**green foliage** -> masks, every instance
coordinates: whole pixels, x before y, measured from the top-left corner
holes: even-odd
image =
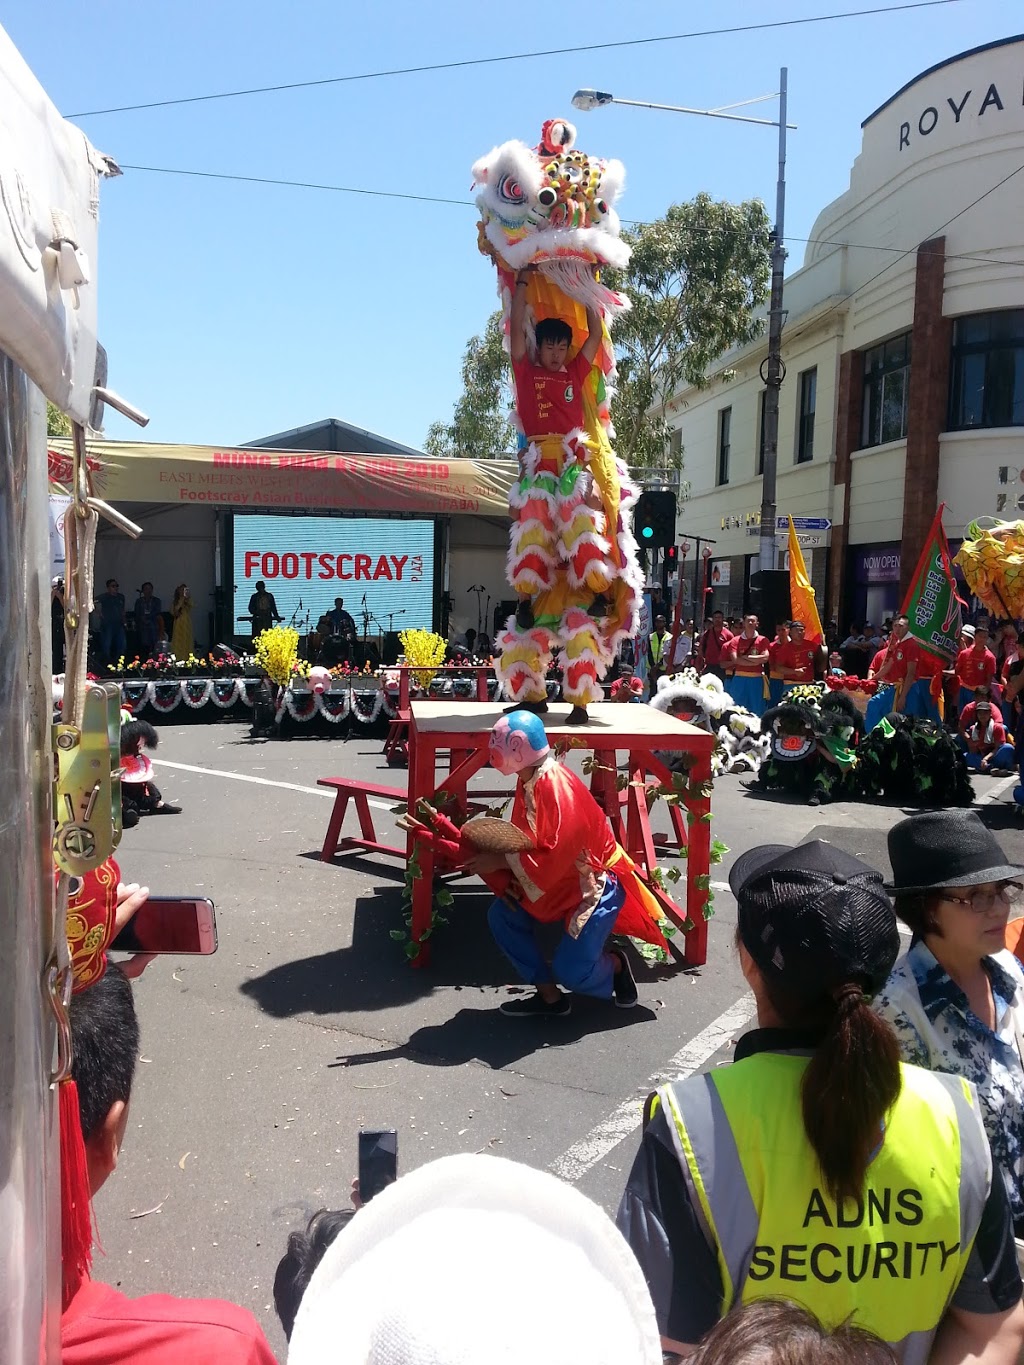
[[[754,339],[764,327],[755,310],[768,299],[770,278],[769,243],[770,224],[763,203],[754,200],[733,204],[701,194],[691,201],[671,206],[663,218],[623,233],[634,253],[625,271],[605,271],[606,283],[629,294],[633,307],[615,321],[614,334],[618,371],[612,410],[618,455],[633,469],[664,468],[674,461],[669,454],[669,422],[659,405],[683,384],[704,385],[707,368],[726,350]],[[500,312],[490,316],[483,335],[470,339],[462,362],[463,391],[450,424],[434,422],[424,444],[430,454],[448,457],[463,454],[481,457],[513,451],[516,443],[508,411],[511,405],[511,363],[503,347]]]
[[[47,399],[47,437],[70,437],[72,433],[72,426],[70,418],[53,403]]]

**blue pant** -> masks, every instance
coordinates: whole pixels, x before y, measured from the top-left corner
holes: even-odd
[[[1015,748],[1012,744],[1004,743],[994,753],[988,765],[990,769],[1001,769],[1016,770],[1018,766]],[[980,770],[981,760],[982,755],[966,752],[965,759],[968,769],[975,771]]]
[[[908,691],[904,703],[904,713],[909,716],[928,720],[937,724],[941,723],[937,704],[931,694],[931,679],[917,679]]]
[[[737,705],[745,708],[760,717],[767,707],[764,692],[764,675],[747,676],[734,675],[727,681],[727,690]]]
[[[865,731],[869,732],[887,715],[892,711],[895,701],[896,691],[894,685],[883,685],[867,704],[864,717]]]
[[[126,653],[126,636],[124,627],[118,622],[102,622],[100,632],[101,650],[105,661],[116,664]]]
[[[783,698],[783,692],[787,685],[786,680],[773,678],[769,680],[769,688],[768,707],[774,707],[780,704]]]
[[[522,979],[533,984],[554,982],[579,993],[610,999],[613,992],[613,978],[617,964],[616,958],[604,949],[626,895],[614,874],[606,874],[606,884],[601,897],[578,938],[563,934],[550,966],[541,953],[536,940],[536,921],[521,905],[502,898],[493,900],[488,912],[488,923],[495,941],[511,962]]]

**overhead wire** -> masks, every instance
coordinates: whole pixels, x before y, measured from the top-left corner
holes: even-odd
[[[120,162],[121,169],[139,172],[311,190],[470,208],[477,207],[472,200],[468,200],[384,190],[266,177],[178,168],[144,166]],[[787,235],[786,241],[809,245],[886,252],[902,257],[918,251],[919,246],[903,247]],[[1024,267],[1024,261],[965,253],[925,253],[921,254],[942,254],[948,260],[974,261],[986,264],[1000,264]],[[998,182],[929,236],[933,236],[1022,170],[1021,166]],[[641,220],[622,219],[625,224],[642,227],[647,224]],[[695,227],[695,231],[713,233],[718,229]],[[898,262],[887,263],[879,275]]]
[[[68,113],[63,117],[75,119],[179,106],[326,86],[532,60],[548,57],[613,50],[778,29],[965,3],[965,0],[905,0],[905,3],[787,19],[775,20],[642,38],[626,39],[409,66],[186,96]]]

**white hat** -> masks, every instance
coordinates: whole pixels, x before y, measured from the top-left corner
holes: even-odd
[[[968,624],[966,624],[961,627],[961,634],[972,639],[975,637],[975,627]]]
[[[408,1174],[376,1196],[334,1240],[314,1274],[297,1313],[288,1356],[289,1365],[514,1365],[661,1365],[662,1351],[650,1294],[632,1250],[607,1215],[583,1194],[547,1173],[497,1157],[466,1154],[439,1159]]]

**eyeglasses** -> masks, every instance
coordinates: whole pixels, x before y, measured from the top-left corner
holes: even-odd
[[[1024,898],[1024,886],[1016,882],[1009,882],[1002,885],[994,892],[976,892],[968,897],[957,897],[943,891],[939,893],[943,900],[967,907],[975,914],[984,914],[993,909],[997,903],[1012,907],[1021,903]]]

